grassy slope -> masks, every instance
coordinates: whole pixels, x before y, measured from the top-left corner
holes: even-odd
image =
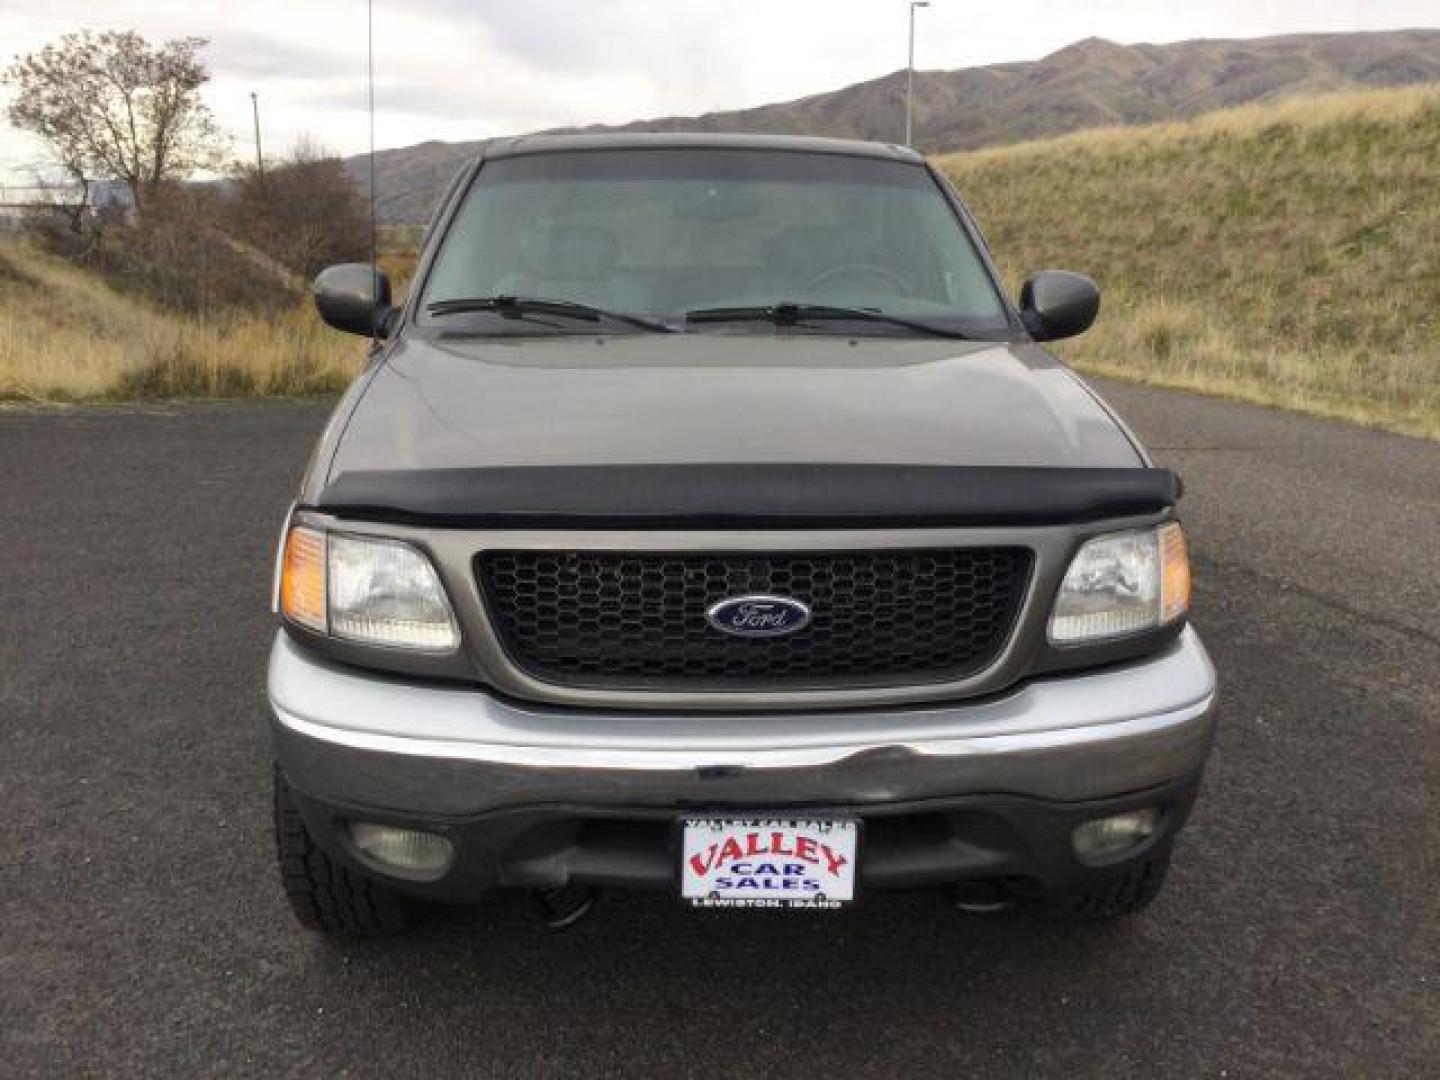
[[[976,211],[1012,285],[1028,270],[1057,265],[1090,273],[1102,284],[1106,305],[1095,330],[1058,350],[1086,370],[1260,401],[1440,438],[1440,86],[1423,87],[1341,94],[1213,113],[1188,122],[1087,132],[1052,140],[939,158]]]
[[[161,310],[136,296],[117,293],[96,276],[12,238],[0,241],[0,401],[66,400],[185,396],[299,395],[338,392],[361,367],[364,347],[357,339],[326,330],[306,305],[273,317],[236,313],[205,318],[185,317]]]

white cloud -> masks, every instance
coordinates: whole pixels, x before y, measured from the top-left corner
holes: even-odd
[[[403,145],[431,138],[458,140],[558,126],[743,107],[828,90],[899,68],[906,58],[906,0],[376,0],[378,144]],[[260,95],[267,153],[306,133],[341,152],[362,150],[368,133],[364,114],[365,0],[266,0],[220,5],[174,0],[0,0],[0,66],[72,29],[134,28],[152,40],[185,35],[208,36],[214,78],[205,96],[242,153],[249,149],[251,90]],[[1283,32],[1390,28],[1437,23],[1435,0],[1217,0],[1201,5],[1158,0],[1017,0],[982,5],[978,0],[936,0],[918,16],[917,65],[939,69],[1034,58],[1081,37],[1097,35],[1128,42],[1252,36]],[[0,175],[40,156],[35,143],[0,125]]]

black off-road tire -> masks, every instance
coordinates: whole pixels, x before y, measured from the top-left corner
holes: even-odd
[[[1145,909],[1161,893],[1168,871],[1170,859],[1168,852],[1146,858],[1092,887],[1072,892],[1051,894],[1043,898],[1041,905],[1047,914],[1062,919],[1097,922],[1112,920],[1137,914]]]
[[[274,819],[279,869],[284,892],[298,921],[305,927],[332,935],[350,937],[370,937],[394,934],[407,929],[413,918],[408,898],[381,883],[362,876],[331,859],[312,839],[291,796],[288,784],[277,768],[274,777]]]

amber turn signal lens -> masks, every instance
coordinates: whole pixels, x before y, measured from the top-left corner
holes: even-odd
[[[1161,527],[1159,532],[1162,572],[1162,589],[1160,619],[1162,625],[1170,622],[1188,612],[1191,594],[1191,574],[1187,541],[1181,525],[1173,523]]]
[[[291,621],[321,633],[327,631],[326,594],[326,539],[322,532],[301,526],[291,528],[286,538],[280,584],[280,605],[282,614]]]

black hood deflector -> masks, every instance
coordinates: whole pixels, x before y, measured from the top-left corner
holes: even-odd
[[[524,466],[419,470],[350,471],[342,473],[322,491],[314,508],[340,517],[410,524],[493,529],[891,528],[1007,526],[1071,524],[1161,512],[1173,506],[1182,492],[1179,478],[1168,469],[822,464],[670,464],[664,465]]]

